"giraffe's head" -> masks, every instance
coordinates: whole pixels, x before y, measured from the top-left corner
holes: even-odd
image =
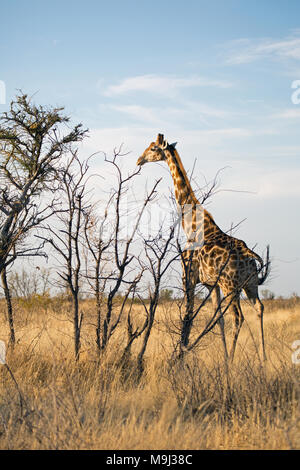
[[[175,148],[176,143],[172,144],[168,144],[168,143],[164,138],[163,134],[158,134],[156,142],[152,142],[146,149],[141,156],[137,161],[137,165],[141,166],[146,163],[148,162],[152,162],[163,161],[167,159],[165,153],[167,149],[172,147]]]

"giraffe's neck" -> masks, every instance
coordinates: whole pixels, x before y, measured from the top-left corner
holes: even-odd
[[[167,159],[167,163],[169,167],[174,185],[176,202],[181,208],[183,214],[190,210],[191,212],[190,223],[187,222],[186,217],[182,217],[182,225],[188,239],[192,238],[190,234],[201,229],[204,241],[214,236],[221,231],[215,222],[212,216],[199,202],[194,193],[178,153],[175,148],[169,147],[165,152]],[[201,227],[198,226],[200,221]]]

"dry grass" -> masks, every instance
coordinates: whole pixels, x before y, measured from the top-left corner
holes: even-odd
[[[258,353],[258,333],[255,316],[249,306],[245,306],[246,320],[241,332],[234,364],[227,376],[223,364],[221,342],[217,332],[208,335],[198,349],[187,357],[185,366],[170,366],[170,356],[175,338],[171,331],[177,318],[175,305],[165,304],[160,306],[147,350],[144,375],[139,383],[129,376],[135,369],[135,354],[140,344],[136,342],[131,362],[122,370],[116,364],[124,346],[125,327],[114,335],[110,349],[100,363],[96,355],[93,310],[92,302],[83,302],[84,319],[82,337],[82,353],[77,364],[73,359],[72,325],[68,317],[68,305],[48,306],[47,315],[42,307],[16,307],[17,343],[13,351],[8,351],[7,362],[18,385],[18,389],[7,368],[0,366],[0,449],[287,449],[300,447],[300,420],[299,401],[300,365],[291,364],[291,343],[300,338],[300,307],[298,303],[280,306],[274,301],[267,304],[265,319],[265,330],[268,359],[266,367],[260,363]],[[2,314],[0,321],[0,339],[7,341],[8,330]],[[136,322],[142,316],[142,310],[135,306]],[[200,319],[195,327],[199,329],[204,319]]]

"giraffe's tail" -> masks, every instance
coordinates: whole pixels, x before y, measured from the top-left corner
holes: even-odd
[[[264,283],[268,276],[270,272],[270,267],[271,265],[269,251],[269,245],[267,245],[266,259],[265,264],[262,260],[261,268],[260,269],[261,275],[258,279],[258,285],[262,285]]]
[[[258,276],[258,285],[262,285],[264,283],[268,276],[270,271],[270,267],[271,261],[270,263],[269,249],[269,245],[267,245],[266,261],[264,262],[262,258],[257,254],[253,251],[247,247],[248,255],[254,258],[259,262],[260,266],[258,273],[261,273],[261,276]]]

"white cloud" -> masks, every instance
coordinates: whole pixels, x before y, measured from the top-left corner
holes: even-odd
[[[258,195],[262,197],[280,197],[284,198],[289,197],[300,197],[300,188],[299,184],[300,178],[300,169],[295,168],[285,170],[283,169],[279,171],[269,173],[266,171],[264,175],[260,179],[259,184]]]
[[[270,117],[276,118],[283,119],[299,119],[300,117],[300,109],[287,109],[277,113],[274,114]]]
[[[275,146],[269,146],[264,149],[267,155],[268,155],[272,158],[277,157],[282,157],[283,159],[287,157],[299,157],[300,155],[300,145],[277,145]],[[284,164],[284,159],[283,161],[283,166]]]
[[[253,61],[270,57],[271,58],[288,58],[298,60],[300,59],[300,41],[299,32],[296,30],[297,36],[290,36],[281,40],[277,40],[265,38],[257,40],[245,39],[234,41],[227,43],[227,50],[229,47],[230,52],[226,60],[226,64],[240,64],[253,62]]]
[[[222,119],[229,118],[237,114],[230,111],[224,110],[203,104],[204,103],[190,102],[182,100],[176,104],[179,106],[155,107],[143,106],[138,104],[122,105],[109,104],[104,106],[105,109],[124,114],[137,121],[138,122],[150,123],[156,126],[164,126],[168,123],[173,123],[174,127],[181,127],[195,122],[207,124],[206,118],[213,118]]]
[[[194,101],[190,102],[186,101],[184,104],[187,113],[195,119],[202,115],[203,116],[219,118],[229,118],[235,116],[242,114],[235,111],[222,109],[219,107],[217,108],[210,105],[207,105],[203,103]]]
[[[158,109],[143,106],[139,105],[110,105],[109,108],[115,111],[120,112],[140,121],[152,123],[157,123],[160,121],[158,111]]]
[[[201,87],[210,87],[227,88],[231,86],[231,83],[224,81],[205,78],[197,76],[187,77],[189,78],[183,78],[168,76],[164,76],[153,74],[146,75],[143,75],[125,78],[115,85],[108,86],[102,93],[106,96],[112,96],[126,94],[130,92],[136,92],[140,91],[158,94],[165,94],[169,95],[182,88]]]

